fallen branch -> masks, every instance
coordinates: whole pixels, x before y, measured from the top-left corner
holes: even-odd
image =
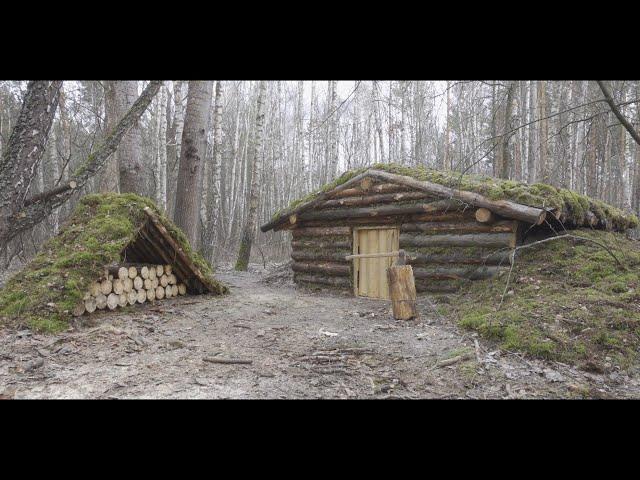
[[[252,360],[240,359],[226,358],[228,359],[222,358],[204,357],[203,360],[205,362],[219,364],[252,364],[253,362]]]
[[[434,368],[438,368],[452,365],[457,363],[461,361],[470,360],[473,356],[472,352],[467,352],[465,353],[445,360],[439,361],[437,363]]]

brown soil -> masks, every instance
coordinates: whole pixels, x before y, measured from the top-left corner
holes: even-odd
[[[438,315],[428,296],[419,300],[420,319],[406,322],[393,320],[388,302],[356,298],[327,291],[313,292],[294,287],[281,267],[251,265],[248,274],[221,269],[216,276],[232,288],[228,296],[179,297],[118,313],[99,313],[58,335],[40,335],[28,331],[0,330],[0,397],[9,398],[477,398],[640,397],[639,377],[623,372],[600,375],[580,371],[568,365],[527,359],[516,353],[501,352],[487,342],[457,328],[451,321]],[[252,363],[214,363],[210,361],[239,360]]]

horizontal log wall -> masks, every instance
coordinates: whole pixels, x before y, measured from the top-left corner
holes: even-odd
[[[309,287],[319,287],[337,289],[343,291],[352,291],[352,264],[344,258],[352,252],[352,243],[351,226],[331,226],[327,224],[320,226],[307,226],[301,223],[292,230],[292,269],[294,273],[294,283]]]
[[[445,293],[456,290],[467,281],[491,278],[510,267],[510,251],[516,244],[517,222],[509,220],[498,220],[490,225],[463,219],[457,222],[429,222],[401,224],[400,247],[407,252],[407,263],[413,266],[417,292],[434,292]]]
[[[299,214],[288,223],[279,227],[292,229],[292,267],[295,283],[336,288],[352,292],[352,262],[343,258],[352,253],[353,228],[373,226],[397,226],[400,231],[400,248],[407,252],[407,263],[413,266],[417,292],[452,292],[467,281],[492,277],[510,266],[510,250],[516,243],[517,222],[496,216],[495,222],[483,223],[476,221],[474,208],[470,208],[456,200],[435,199],[422,192],[416,192],[399,185],[381,183],[371,185],[365,190],[361,187],[346,189],[308,211]]]

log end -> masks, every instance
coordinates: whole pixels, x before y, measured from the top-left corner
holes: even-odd
[[[490,223],[494,221],[495,220],[495,216],[491,210],[484,208],[481,207],[476,210],[475,215],[476,220],[481,223]]]

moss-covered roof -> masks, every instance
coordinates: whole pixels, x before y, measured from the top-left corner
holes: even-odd
[[[584,225],[591,211],[601,224],[612,230],[624,230],[638,226],[638,218],[632,214],[628,214],[613,206],[567,189],[540,183],[529,184],[512,180],[506,180],[488,176],[467,174],[463,175],[450,171],[442,171],[421,167],[409,167],[396,164],[376,164],[371,166],[347,171],[335,180],[304,197],[293,202],[286,208],[275,213],[274,219],[321,194],[331,190],[368,170],[378,170],[439,184],[453,189],[478,193],[492,200],[509,200],[516,203],[533,207],[562,212],[564,221],[575,226]]]
[[[0,292],[0,323],[23,324],[36,329],[54,331],[66,327],[71,316],[73,308],[81,301],[91,282],[103,275],[105,265],[116,264],[122,261],[121,254],[124,248],[134,240],[139,229],[149,219],[143,208],[149,207],[189,258],[206,278],[210,290],[219,294],[227,292],[227,287],[212,278],[213,269],[198,253],[193,251],[184,233],[162,214],[151,200],[132,194],[105,193],[88,195],[82,198],[74,212],[57,235],[48,240],[33,260],[21,271],[11,278]]]

